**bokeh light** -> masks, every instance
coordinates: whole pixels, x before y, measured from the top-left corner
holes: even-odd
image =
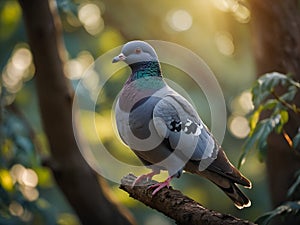
[[[243,116],[246,115],[254,109],[254,106],[252,102],[252,95],[250,91],[248,90],[246,90],[239,95],[233,99],[230,105],[232,111],[235,115],[239,115]]]
[[[167,21],[170,27],[174,30],[179,32],[181,31],[185,31],[191,28],[191,27],[193,23],[193,19],[190,13],[185,10],[180,9],[180,10],[171,11],[167,16]]]
[[[81,5],[78,12],[78,17],[81,22],[86,30],[86,31],[92,35],[95,35],[100,33],[104,27],[104,22],[102,17],[101,16],[101,12],[99,7],[95,4],[91,3]]]
[[[38,183],[38,177],[35,171],[31,169],[26,169],[22,174],[22,182],[23,182],[25,186],[32,187],[36,187]]]
[[[16,165],[13,165],[10,171],[10,173],[12,177],[14,183],[19,182],[17,183],[22,183],[22,176],[26,169],[23,165],[19,164],[14,164]]]
[[[29,80],[33,76],[34,72],[33,61],[32,55],[29,49],[25,47],[21,46],[23,47],[17,47],[15,51],[13,52],[12,56],[8,62],[2,73],[2,77],[3,83],[7,90],[11,93],[15,93],[19,91],[22,87],[23,85],[23,81]]]
[[[241,139],[247,137],[250,131],[249,123],[246,117],[254,108],[252,101],[252,95],[250,91],[246,90],[232,100],[230,104],[231,110],[233,115],[229,118],[228,127],[231,133],[236,137]]]
[[[229,124],[228,122],[230,132],[236,137],[241,139],[246,137],[249,134],[250,130],[249,126],[248,121],[245,117],[241,116],[232,116],[229,120]]]
[[[250,21],[251,15],[250,10],[244,5],[238,1],[236,0],[213,0],[212,2],[215,7],[219,10],[224,12],[228,12],[232,13],[234,17],[238,22],[243,23],[247,23]]]
[[[68,78],[73,80],[80,79],[82,76],[84,72],[94,61],[94,59],[90,52],[86,51],[81,51],[77,56],[76,58],[68,60],[65,64],[64,69],[65,73]]]
[[[22,216],[24,212],[24,210],[23,206],[19,203],[15,201],[14,201],[10,203],[9,208],[10,213],[15,216]]]
[[[23,222],[27,222],[31,220],[32,218],[32,213],[22,206],[19,202],[15,201],[12,201],[9,205],[9,213],[14,216],[19,217]]]
[[[220,10],[226,12],[228,12],[236,8],[237,6],[238,8],[238,2],[235,0],[213,0],[212,2],[215,7]]]
[[[93,70],[88,71],[86,76],[90,77],[89,78],[84,80],[83,84],[87,90],[90,90],[90,94],[92,99],[96,99],[97,97],[97,92],[95,91],[97,88],[100,80],[99,75],[96,71],[92,69]]]
[[[24,186],[23,186],[20,188],[21,192],[25,198],[29,201],[34,201],[38,199],[39,195],[39,193],[37,189],[35,188]]]
[[[219,52],[223,54],[223,55],[230,56],[234,53],[235,48],[233,43],[233,39],[231,34],[227,32],[217,32],[215,36],[215,41],[217,48],[219,51]]]
[[[239,3],[238,7],[235,8],[233,12],[235,17],[238,22],[243,23],[248,23],[250,21],[251,15],[250,10],[246,7],[240,4]]]
[[[250,91],[244,91],[238,98],[238,102],[241,107],[242,110],[245,115],[254,109],[254,106],[252,100],[252,95]]]
[[[67,62],[64,67],[65,68],[66,76],[70,79],[79,79],[81,76],[84,70],[83,66],[81,64],[78,60],[74,59],[67,61]]]
[[[30,65],[32,61],[32,55],[28,48],[20,48],[16,50],[12,58],[12,63],[16,69],[25,71]]]
[[[20,190],[24,197],[29,201],[33,201],[37,200],[39,196],[39,192],[36,188],[38,184],[39,180],[37,174],[33,169],[27,168],[20,164],[14,164],[10,170],[10,174],[14,183],[16,183],[17,182],[20,186]]]
[[[34,170],[25,168],[23,165],[19,164],[16,164],[11,168],[10,173],[13,179],[14,183],[17,182],[22,185],[24,185],[30,187],[36,187],[38,183],[38,177],[35,171]]]

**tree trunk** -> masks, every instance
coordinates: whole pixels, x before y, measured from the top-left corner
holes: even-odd
[[[88,165],[82,156],[74,136],[72,122],[72,115],[73,91],[70,87],[69,83],[65,77],[63,66],[65,50],[62,41],[61,26],[56,7],[56,1],[52,0],[19,0],[22,8],[30,46],[33,54],[36,71],[36,75],[35,79],[36,83],[42,120],[45,131],[49,141],[52,158],[48,163],[60,188],[77,214],[83,225],[116,224],[114,225],[132,224],[131,218],[105,196],[103,186],[99,185],[98,178],[96,174]],[[79,139],[79,146],[82,142]]]
[[[263,75],[264,73],[277,71],[286,74],[292,74],[293,78],[298,81],[300,80],[300,6],[298,0],[251,0],[249,2],[252,14],[252,20],[251,24],[255,58],[256,58],[257,72],[258,76]],[[295,180],[295,172],[300,169],[300,156],[291,149],[288,144],[282,136],[283,135],[273,134],[268,138],[268,148],[266,164],[270,192],[272,203],[274,207],[279,205],[283,202],[287,200],[287,190],[292,185]],[[289,112],[290,119],[284,128],[290,137],[294,137],[300,125],[300,120],[299,115]],[[295,99],[294,103],[299,106],[300,104],[300,96],[299,92]],[[289,224],[293,224],[291,221]]]

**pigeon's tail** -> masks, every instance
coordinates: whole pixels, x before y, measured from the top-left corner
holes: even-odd
[[[197,169],[197,165],[199,165],[199,162],[189,162],[186,167],[185,170],[199,175],[205,177],[217,185],[221,189],[225,192],[225,193],[234,203],[239,209],[250,206],[251,204],[250,200],[246,196],[238,187],[237,184],[241,185],[247,188],[251,188],[251,182],[244,176],[230,163],[221,147],[219,150],[217,159],[212,162],[206,169],[201,171]]]
[[[251,206],[251,202],[245,194],[232,182],[231,183],[228,179],[229,185],[228,187],[220,186],[218,185],[225,193],[234,203],[237,208],[242,209],[242,208]]]
[[[219,148],[217,159],[213,161],[211,165],[209,165],[205,172],[206,177],[213,182],[225,192],[226,194],[234,203],[239,209],[250,206],[251,202],[243,192],[238,188],[237,184],[241,185],[247,188],[251,188],[251,182],[244,176],[230,163],[225,154],[222,148]]]
[[[197,174],[198,174],[205,177],[217,185],[234,203],[237,208],[242,209],[242,208],[251,206],[251,202],[248,198],[239,188],[236,184],[237,182],[229,178],[208,170],[204,170],[206,171],[198,171]],[[245,185],[246,187],[249,185]]]

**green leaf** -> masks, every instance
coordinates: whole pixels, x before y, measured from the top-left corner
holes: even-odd
[[[267,146],[268,148],[267,141],[266,139],[265,141],[263,141],[261,142],[259,147],[257,148],[259,148],[258,155],[258,159],[260,162],[264,162],[266,157],[267,151]]]
[[[261,123],[261,127],[262,131],[258,139],[259,143],[258,145],[260,145],[260,142],[263,142],[267,140],[267,138],[269,135],[274,129],[276,127],[280,120],[279,116],[275,116],[270,118],[262,120],[260,123]]]
[[[271,110],[275,108],[278,104],[278,101],[274,99],[269,99],[269,100],[265,102],[262,106],[262,110]]]
[[[263,76],[259,78],[259,82],[261,82],[261,85],[263,89],[270,90],[274,89],[276,85],[277,86],[280,82],[283,86],[284,85],[287,83],[288,77],[286,75],[276,72],[271,72],[273,73],[268,73]]]
[[[252,92],[252,100],[255,107],[258,107],[265,99],[267,97],[270,95],[270,91],[268,90],[264,90],[262,87],[261,82],[257,81],[256,82],[251,92]]]
[[[281,96],[280,98],[285,101],[292,101],[294,98],[298,90],[297,87],[293,86],[289,86],[286,92],[282,95]]]
[[[295,81],[291,78],[290,77],[289,81],[292,85],[299,89],[300,89],[300,83]]]
[[[300,205],[300,201],[289,201],[291,202],[287,202],[284,204],[279,206],[273,210],[264,214],[254,222],[260,225],[268,225],[275,217],[284,215],[288,214],[292,214],[295,216],[299,216]]]
[[[252,131],[252,135],[249,135],[245,142],[243,147],[242,148],[242,153],[239,159],[237,167],[240,168],[241,166],[244,162],[247,155],[250,151],[253,147],[254,148],[258,138],[262,131],[258,128],[256,126],[253,133]]]
[[[250,132],[250,136],[251,135],[256,127],[260,117],[260,112],[261,114],[262,107],[259,107],[252,115],[249,119]]]
[[[293,184],[288,190],[288,193],[287,193],[290,198],[297,189],[300,184],[300,170],[296,172],[297,179],[296,180]]]
[[[252,89],[253,99],[253,104],[257,107],[269,96],[271,92],[274,88],[280,84],[283,86],[287,86],[288,84],[288,91],[282,95],[282,99],[286,101],[291,101],[294,97],[300,87],[300,83],[299,83],[295,81],[290,77],[286,75],[276,72],[272,72],[274,73],[268,73],[260,77],[255,83],[255,84]]]
[[[254,147],[256,143],[259,139],[259,137],[263,134],[264,130],[264,128],[262,124],[260,122],[255,128],[251,136],[250,136],[246,139],[244,147],[245,151],[246,152],[247,152],[252,148]]]
[[[289,116],[288,112],[285,110],[281,110],[278,115],[280,116],[280,122],[276,128],[275,130],[278,134],[282,132],[283,126],[288,122]]]
[[[280,213],[276,213],[272,211],[267,213],[266,213],[261,216],[257,219],[256,219],[255,223],[261,225],[268,225],[274,217],[278,216],[279,214]]]
[[[278,207],[272,211],[269,212],[265,214],[261,217],[256,220],[255,222],[258,224],[262,225],[266,225],[270,223],[272,219],[276,217],[277,216],[289,211],[289,207],[284,205],[282,205]]]
[[[288,111],[284,110],[281,110],[280,113],[281,117],[280,120],[281,124],[284,124],[288,122],[289,116]]]
[[[244,161],[246,156],[249,152],[252,149],[256,147],[259,149],[259,158],[262,162],[265,157],[267,149],[267,139],[270,134],[273,130],[277,128],[281,121],[281,116],[280,114],[276,114],[269,118],[265,119],[258,122],[253,131],[248,137],[246,140],[244,145],[242,154],[239,160],[238,167],[241,166],[242,162]],[[283,123],[287,119],[286,115],[283,111]]]
[[[246,156],[250,151],[252,149],[258,146],[258,148],[262,148],[264,140],[266,143],[266,139],[265,135],[267,135],[271,132],[269,127],[270,125],[271,124],[267,121],[270,119],[266,119],[259,122],[255,127],[252,133],[248,137],[246,140],[242,149],[243,149],[242,155],[240,157],[238,163],[238,169],[242,165],[245,160]]]
[[[298,129],[298,133],[297,134],[293,139],[293,148],[298,149],[299,148],[300,150],[300,126]]]

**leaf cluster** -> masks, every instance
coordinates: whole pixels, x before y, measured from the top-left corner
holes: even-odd
[[[249,120],[250,132],[248,137],[245,142],[238,166],[240,167],[245,160],[247,155],[251,149],[258,149],[259,156],[260,160],[263,160],[266,153],[268,136],[273,132],[282,135],[289,145],[294,150],[299,150],[300,140],[300,126],[298,132],[294,137],[290,137],[285,131],[284,126],[288,121],[291,113],[298,115],[300,115],[300,109],[292,102],[300,88],[300,83],[293,80],[290,76],[278,73],[279,72],[274,72],[263,75],[256,81],[251,91],[252,93],[252,98],[255,109],[250,113]],[[286,90],[280,96],[275,90],[279,88]]]
[[[299,126],[297,134],[292,137],[285,131],[284,126],[289,120],[291,116],[300,116],[300,110],[293,101],[300,88],[300,83],[293,80],[291,76],[275,72],[266,74],[258,79],[251,90],[254,109],[249,116],[249,120],[250,132],[248,137],[245,142],[242,154],[239,160],[239,167],[244,163],[247,155],[251,149],[257,149],[259,154],[259,160],[264,160],[268,145],[267,142],[269,135],[273,132],[283,136],[292,151],[296,151],[299,152],[300,146],[300,128]],[[257,219],[257,224],[267,225],[276,217],[280,216],[285,219],[290,216],[296,217],[300,219],[300,201],[288,201],[271,211],[266,213]],[[300,170],[296,175],[296,181],[290,188],[288,192],[289,197],[293,196],[300,188]],[[278,94],[280,90],[285,90],[280,94]]]

